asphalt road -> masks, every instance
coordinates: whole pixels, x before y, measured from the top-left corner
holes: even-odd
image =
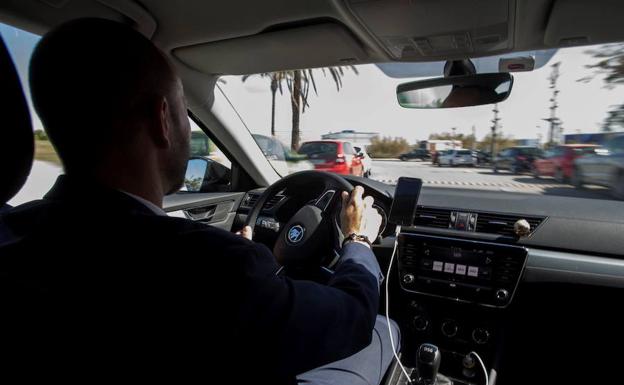
[[[607,189],[596,186],[590,186],[579,190],[568,184],[559,183],[550,177],[535,178],[529,174],[514,175],[506,171],[495,173],[489,168],[483,167],[442,167],[434,166],[429,162],[416,161],[380,160],[374,160],[371,178],[393,184],[401,176],[421,178],[425,185],[433,186],[505,191],[567,196],[574,197],[605,199],[612,199]]]

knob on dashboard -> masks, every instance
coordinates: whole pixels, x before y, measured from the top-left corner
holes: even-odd
[[[405,274],[402,279],[405,284],[409,284],[413,283],[415,279],[414,275],[410,274]]]
[[[509,297],[509,292],[505,289],[501,289],[503,288],[496,290],[495,295],[495,296],[497,300],[502,302],[507,300]]]
[[[448,338],[452,338],[456,336],[458,331],[458,324],[453,320],[447,320],[442,323],[441,327],[441,331],[444,336]]]
[[[424,331],[428,328],[429,324],[429,321],[427,317],[423,315],[418,315],[413,318],[413,322],[414,328],[418,331]]]
[[[472,338],[474,342],[481,345],[486,344],[489,340],[490,336],[490,332],[487,329],[483,328],[475,328],[472,333]]]

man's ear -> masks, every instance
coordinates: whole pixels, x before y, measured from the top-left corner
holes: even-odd
[[[150,135],[157,147],[166,149],[170,147],[172,142],[172,134],[171,113],[170,106],[167,100],[163,95],[157,99],[153,105],[152,117],[154,115],[153,123],[150,128]]]

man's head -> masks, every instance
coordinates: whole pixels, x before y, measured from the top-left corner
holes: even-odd
[[[146,38],[129,26],[102,19],[82,19],[66,23],[52,30],[41,39],[32,56],[30,68],[30,85],[33,102],[49,137],[64,164],[67,174],[92,178],[105,177],[126,172],[140,173],[142,169],[160,180],[149,182],[160,184],[164,193],[173,192],[181,186],[189,153],[190,130],[181,82],[166,57]]]

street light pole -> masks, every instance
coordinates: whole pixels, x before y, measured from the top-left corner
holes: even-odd
[[[490,121],[493,123],[491,127],[491,144],[490,148],[494,172],[497,172],[496,163],[497,159],[495,149],[496,151],[496,140],[498,124],[500,120],[498,116],[499,111],[496,103],[493,108],[494,118]]]
[[[451,129],[453,133],[451,139],[452,143],[452,147],[454,151],[455,150],[455,146],[456,132],[456,127],[452,127]]]

